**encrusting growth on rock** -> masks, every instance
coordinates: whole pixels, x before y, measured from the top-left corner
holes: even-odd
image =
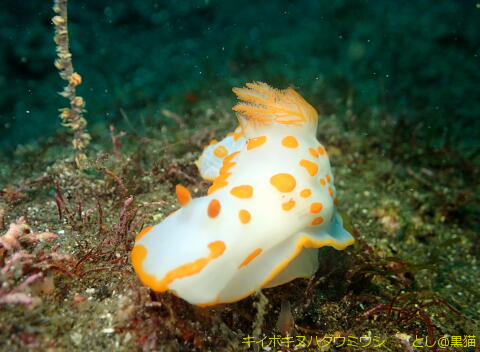
[[[86,130],[87,122],[83,116],[85,104],[84,98],[76,95],[76,88],[82,81],[81,75],[74,71],[72,60],[72,55],[69,50],[68,26],[67,7],[67,0],[55,0],[53,9],[56,14],[52,19],[55,29],[55,33],[54,40],[56,44],[57,57],[54,63],[56,68],[60,71],[60,77],[68,82],[68,85],[58,94],[70,100],[70,108],[61,108],[59,116],[62,120],[62,125],[70,128],[73,132],[73,138],[72,142],[73,146],[76,151],[75,160],[77,167],[84,168],[87,157],[83,150],[88,146],[91,138],[89,134]]]

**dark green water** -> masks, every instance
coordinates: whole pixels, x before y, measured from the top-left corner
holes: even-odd
[[[401,124],[401,139],[407,142],[413,135],[429,146],[454,148],[474,157],[479,149],[479,59],[480,28],[478,24],[480,11],[476,1],[416,1],[403,4],[396,1],[217,1],[213,0],[183,1],[148,1],[70,1],[69,6],[71,45],[74,67],[85,78],[78,91],[86,98],[89,122],[101,130],[113,122],[121,123],[121,108],[136,122],[142,113],[161,123],[160,105],[188,111],[198,101],[217,96],[231,96],[230,87],[254,80],[266,81],[273,85],[299,87],[325,111],[342,113],[351,108],[360,119],[360,132],[376,133],[367,129],[370,120],[390,115]],[[7,152],[19,144],[39,142],[59,129],[57,110],[64,103],[55,93],[63,88],[53,64],[54,56],[53,29],[50,20],[52,14],[49,2],[18,2],[10,1],[2,2],[0,43],[0,147]]]

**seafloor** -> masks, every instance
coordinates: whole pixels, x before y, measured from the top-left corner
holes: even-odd
[[[480,244],[474,218],[478,215],[478,169],[459,154],[448,150],[432,151],[394,140],[394,122],[387,117],[380,120],[375,134],[361,135],[354,130],[354,116],[322,115],[319,121],[319,139],[326,145],[331,157],[342,211],[349,229],[358,237],[355,245],[341,252],[325,247],[321,252],[321,268],[311,280],[298,279],[287,285],[265,290],[238,303],[208,308],[196,308],[169,294],[155,294],[140,284],[129,263],[129,254],[135,234],[145,225],[157,223],[178,206],[173,190],[177,183],[186,184],[196,197],[205,194],[208,184],[199,177],[194,161],[211,138],[220,138],[236,124],[230,111],[231,99],[213,98],[178,116],[182,126],[144,125],[145,135],[133,130],[125,134],[112,130],[113,141],[91,145],[88,168],[80,172],[74,165],[68,146],[46,141],[39,147],[18,149],[11,163],[2,163],[1,230],[5,232],[9,224],[24,216],[33,234],[52,232],[59,237],[39,242],[30,236],[13,250],[0,249],[1,296],[10,293],[26,294],[32,301],[19,304],[3,304],[0,313],[0,339],[3,350],[34,350],[97,351],[102,350],[215,351],[262,350],[262,343],[286,351],[333,350],[411,351],[413,342],[419,345],[448,342],[459,346],[448,351],[475,351],[458,344],[458,337],[478,340],[480,308],[480,269],[478,258]],[[249,349],[246,344],[249,335],[257,340]],[[278,323],[281,302],[286,306]]]

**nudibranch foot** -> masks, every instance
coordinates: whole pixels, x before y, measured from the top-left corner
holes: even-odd
[[[306,278],[312,276],[318,268],[318,248],[305,248],[295,247],[295,238],[290,238],[285,241],[277,245],[265,252],[253,251],[252,253],[257,255],[246,265],[239,265],[239,269],[218,296],[218,302],[227,303],[234,302],[262,289],[277,286],[290,281],[296,278]],[[249,281],[249,285],[244,284]]]
[[[265,288],[269,288],[281,285],[289,282],[297,278],[308,278],[315,274],[318,268],[318,256],[319,248],[303,248],[297,256],[291,261],[288,264],[283,270],[270,281],[264,285]]]

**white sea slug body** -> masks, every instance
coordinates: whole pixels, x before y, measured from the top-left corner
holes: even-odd
[[[335,190],[328,154],[316,138],[318,112],[293,89],[277,90],[264,83],[256,82],[233,90],[241,101],[234,108],[241,127],[218,143],[213,143],[205,149],[197,164],[203,177],[214,181],[206,196],[192,200],[186,188],[177,185],[177,196],[182,207],[159,224],[145,229],[137,236],[132,255],[133,266],[141,281],[155,291],[161,292],[169,290],[192,304],[209,305],[238,301],[262,288],[276,286],[300,277],[310,277],[318,268],[318,247],[329,246],[341,250],[355,242],[352,237],[344,228],[335,208]]]

